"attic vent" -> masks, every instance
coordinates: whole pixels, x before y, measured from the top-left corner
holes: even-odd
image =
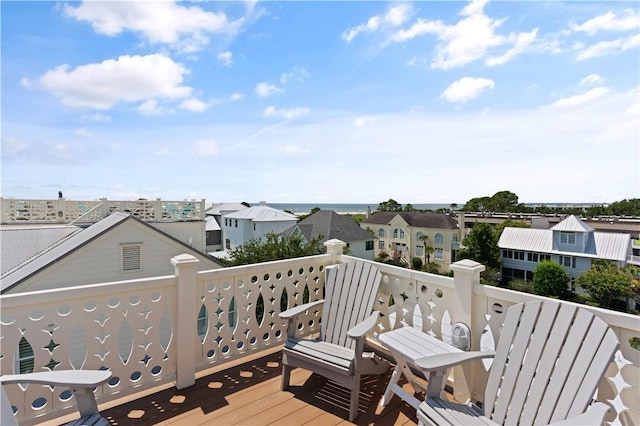
[[[136,271],[141,269],[141,244],[138,243],[134,244],[126,244],[121,246],[122,250],[122,272],[131,271]]]

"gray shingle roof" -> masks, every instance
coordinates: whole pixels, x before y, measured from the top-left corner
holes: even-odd
[[[377,212],[361,222],[365,224],[381,224],[388,225],[394,217],[399,216],[410,226],[415,227],[438,229],[458,229],[458,223],[457,219],[443,213],[411,212]]]
[[[302,220],[297,224],[297,228],[301,231],[307,240],[323,236],[321,243],[330,239],[338,239],[347,243],[358,241],[372,240],[376,238],[370,233],[361,228],[354,220],[347,216],[339,214],[331,210],[320,210],[315,213]]]

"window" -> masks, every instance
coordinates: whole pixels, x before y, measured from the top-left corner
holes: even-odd
[[[239,220],[235,219],[235,226],[237,229],[238,225],[238,221]]]
[[[576,243],[576,236],[574,232],[561,231],[560,234],[560,242],[563,244],[568,244],[575,245]]]
[[[374,249],[374,242],[373,240],[369,240],[365,242],[365,250],[369,251]]]
[[[443,260],[444,258],[444,250],[441,248],[435,248],[434,255],[435,260]]]
[[[569,256],[560,256],[559,259],[560,264],[564,266],[564,267],[568,267],[575,268],[576,266],[576,261],[575,257]]]
[[[382,228],[381,227],[378,231],[378,237],[383,238],[385,237],[385,230]]]
[[[416,256],[420,257],[424,255],[424,247],[419,245],[415,247],[417,248],[416,249],[415,251]]]
[[[35,359],[33,350],[31,346],[23,336],[19,342],[17,351],[18,351],[17,358],[16,356],[17,366],[16,371],[20,373],[30,373],[34,371],[34,361]]]
[[[225,247],[227,250],[231,249],[230,239],[225,239]]]
[[[378,243],[378,249],[380,250],[384,250],[385,248],[385,241],[383,240],[379,240]]]
[[[393,238],[396,239],[398,238],[399,232],[398,228],[395,228],[393,232]]]
[[[121,272],[133,271],[137,271],[141,270],[141,243],[133,243],[131,244],[125,244],[121,245],[121,257],[122,261],[121,266]]]
[[[435,238],[435,243],[440,244],[442,244],[444,242],[444,238],[442,234],[440,233],[436,233]]]
[[[417,232],[416,235],[416,241],[423,241],[424,234],[421,232]]]
[[[452,237],[452,243],[458,243],[458,235],[456,234],[455,233]]]
[[[527,253],[527,260],[530,262],[538,262],[538,253],[529,253],[531,252]]]
[[[256,228],[256,224],[254,221],[253,225],[253,229],[255,232]]]

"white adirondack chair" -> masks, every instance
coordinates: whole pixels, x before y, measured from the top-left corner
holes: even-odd
[[[298,306],[281,313],[280,318],[288,320],[287,339],[283,347],[282,362],[283,366],[281,389],[285,390],[289,387],[290,375],[292,367],[301,367],[328,378],[350,389],[350,398],[349,421],[353,421],[358,413],[358,407],[361,375],[370,374],[383,374],[390,367],[387,362],[369,353],[364,353],[365,336],[374,328],[380,314],[373,309],[381,278],[381,274],[373,265],[359,261],[326,267],[325,299]],[[296,318],[299,314],[323,304],[319,338],[296,338],[297,322]]]
[[[598,385],[619,346],[616,336],[604,321],[585,309],[569,304],[548,300],[543,302],[538,301],[515,305],[508,310],[490,371],[482,408],[471,405],[457,404],[439,398],[439,395],[427,395],[426,401],[420,404],[417,414],[420,425],[471,424],[493,425],[498,424],[530,424],[600,425],[609,407],[603,403],[591,403]],[[416,364],[426,372],[434,372],[454,366],[466,361],[487,357],[483,352],[464,352],[457,354],[421,358]]]
[[[80,419],[70,422],[65,426],[109,426],[108,421],[100,416],[93,391],[94,388],[107,382],[111,376],[111,372],[107,370],[62,370],[58,371],[52,371],[0,376],[1,385],[12,384],[50,385],[71,388],[80,414]],[[0,425],[5,426],[18,425],[10,403],[3,386],[0,386],[0,400],[1,410]]]

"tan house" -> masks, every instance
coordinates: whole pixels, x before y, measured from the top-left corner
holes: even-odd
[[[399,258],[409,264],[414,257],[418,257],[425,261],[438,263],[441,272],[448,272],[450,264],[456,261],[456,253],[464,236],[464,229],[459,228],[459,223],[457,219],[444,213],[406,212],[377,212],[361,222],[360,227],[373,233],[378,239],[375,246],[375,256],[378,257],[382,251]],[[428,247],[434,248],[430,254]]]

